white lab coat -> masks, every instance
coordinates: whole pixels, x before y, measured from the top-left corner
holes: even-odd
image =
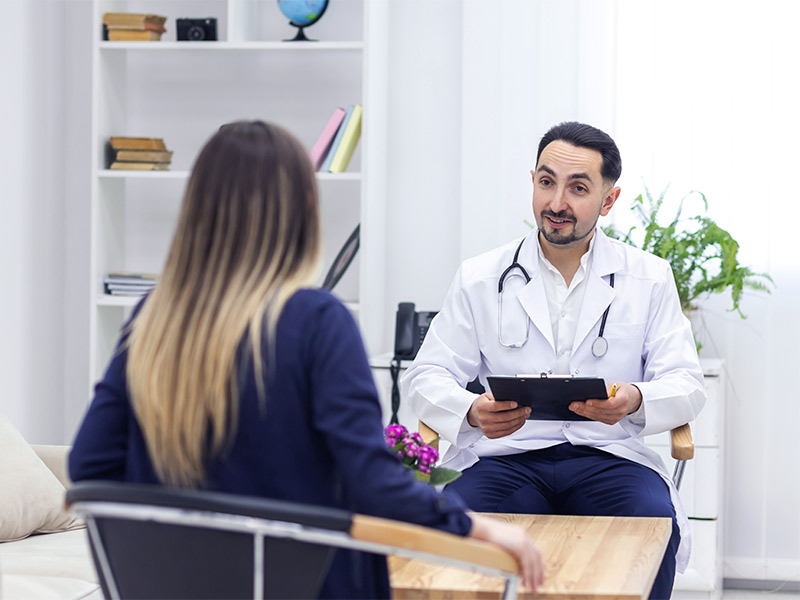
[[[683,539],[677,556],[678,570],[685,571],[690,549],[688,522],[668,471],[657,454],[642,443],[642,436],[663,432],[693,420],[706,402],[703,379],[689,322],[682,313],[671,269],[667,261],[605,236],[598,227],[570,360],[571,376],[602,376],[607,382],[634,382],[643,395],[644,423],[626,417],[613,426],[597,422],[528,421],[519,431],[492,441],[467,423],[466,415],[476,396],[463,388],[478,375],[485,388],[487,375],[553,372],[557,363],[551,322],[538,259],[538,232],[535,228],[526,238],[518,258],[531,278],[527,285],[520,283],[503,293],[503,340],[520,340],[528,327],[528,341],[520,348],[506,348],[498,342],[498,284],[501,273],[511,264],[519,239],[462,263],[438,314],[434,319],[418,355],[401,380],[401,391],[418,417],[450,443],[443,451],[443,464],[462,471],[483,456],[511,454],[565,442],[596,447],[644,465],[658,472],[669,485]],[[598,335],[602,313],[610,306],[604,333],[609,348],[602,358],[594,357],[590,348]],[[615,273],[615,287],[609,285],[610,273]]]

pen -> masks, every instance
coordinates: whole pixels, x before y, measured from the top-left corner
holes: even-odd
[[[610,395],[609,393],[609,398],[614,397],[618,388],[616,384],[613,384],[611,390]]]

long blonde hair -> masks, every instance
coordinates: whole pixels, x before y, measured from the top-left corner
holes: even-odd
[[[206,144],[197,158],[188,182],[175,233],[160,280],[131,325],[127,346],[127,378],[134,411],[142,429],[156,474],[164,484],[182,487],[201,487],[206,480],[208,461],[222,454],[235,435],[238,421],[238,369],[243,345],[253,358],[257,382],[263,400],[264,378],[262,343],[265,334],[273,344],[277,319],[287,300],[300,288],[309,285],[317,274],[320,241],[318,195],[314,173],[305,150],[293,136],[277,126],[256,121],[225,124]]]

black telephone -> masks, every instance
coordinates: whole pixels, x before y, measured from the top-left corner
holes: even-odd
[[[390,372],[392,379],[391,405],[392,411],[390,423],[394,424],[398,423],[397,413],[400,403],[400,398],[398,382],[401,360],[411,360],[415,358],[433,319],[436,315],[437,311],[425,311],[417,312],[413,303],[399,303],[396,316],[395,347],[394,357],[390,364]],[[477,377],[466,385],[466,390],[476,394],[483,394],[486,390]]]
[[[433,311],[416,312],[414,303],[404,302],[399,304],[396,315],[395,346],[394,358],[411,360],[415,358],[433,318],[437,313]]]
[[[436,313],[432,311],[417,312],[413,303],[405,302],[399,303],[396,315],[395,343],[394,356],[390,364],[390,372],[392,380],[391,407],[392,411],[390,424],[397,424],[399,419],[397,414],[400,404],[400,398],[398,382],[401,360],[411,360],[415,358],[425,336]]]

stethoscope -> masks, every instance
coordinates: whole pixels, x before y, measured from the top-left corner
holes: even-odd
[[[499,279],[498,288],[498,338],[499,342],[503,347],[510,348],[520,348],[527,342],[530,325],[530,320],[528,320],[528,326],[526,330],[524,339],[519,342],[514,342],[508,343],[504,342],[502,334],[502,299],[504,287],[507,280],[513,277],[522,277],[527,285],[530,281],[530,277],[526,270],[518,261],[519,254],[524,243],[525,239],[523,239],[518,246],[515,252],[512,263],[504,270]],[[607,353],[608,347],[608,342],[603,336],[610,307],[609,303],[602,316],[599,332],[597,337],[592,344],[592,353],[594,357],[599,358],[603,357]],[[610,288],[614,288],[615,278],[612,272],[609,277]]]

